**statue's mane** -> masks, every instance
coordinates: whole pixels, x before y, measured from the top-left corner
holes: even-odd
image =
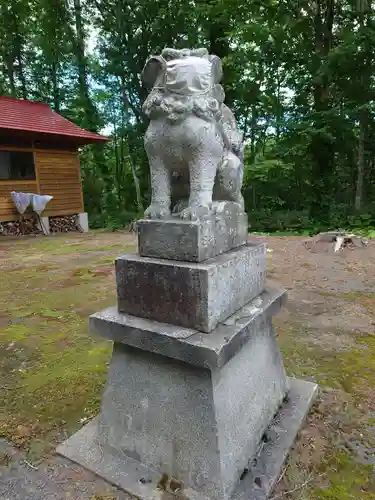
[[[163,116],[169,120],[174,122],[182,120],[190,115],[194,115],[208,121],[219,121],[221,117],[221,102],[210,93],[202,95],[179,95],[167,92],[159,88],[154,88],[150,93],[143,106],[143,111],[151,120],[159,118]]]

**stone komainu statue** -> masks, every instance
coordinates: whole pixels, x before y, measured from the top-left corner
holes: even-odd
[[[145,136],[145,146],[150,165],[152,196],[151,204],[144,214],[149,218],[164,218],[171,214],[171,205],[174,213],[180,213],[181,218],[195,220],[209,214],[216,205],[211,202],[226,201],[238,203],[243,211],[243,199],[241,192],[243,177],[243,137],[237,126],[233,113],[224,103],[224,91],[219,83],[222,77],[222,66],[220,58],[209,54],[206,49],[189,49],[177,50],[165,48],[159,56],[153,56],[148,59],[142,73],[143,82],[151,90],[143,106],[143,111],[151,120]]]

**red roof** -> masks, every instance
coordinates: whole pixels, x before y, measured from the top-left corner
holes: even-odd
[[[97,141],[105,141],[110,139],[81,128],[52,110],[49,105],[38,102],[34,102],[26,100],[21,100],[4,96],[0,96],[0,133],[2,130],[15,131],[22,131],[46,134],[50,134],[54,136],[63,136],[80,139],[81,144]]]

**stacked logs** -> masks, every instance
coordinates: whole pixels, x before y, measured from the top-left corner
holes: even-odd
[[[24,216],[17,221],[7,222],[0,222],[0,236],[11,236],[34,235],[43,234],[38,218],[37,213],[31,213]],[[50,232],[56,234],[56,233],[79,232],[83,232],[82,228],[78,224],[76,215],[69,215],[71,216],[49,217]]]
[[[77,218],[76,215],[68,215],[70,216],[49,217],[50,231],[52,233],[57,233],[78,232],[82,232],[82,229],[77,222]]]
[[[36,235],[42,233],[38,223],[38,219],[36,214],[29,214],[17,221],[7,222],[0,222],[0,236],[11,236],[32,235]]]

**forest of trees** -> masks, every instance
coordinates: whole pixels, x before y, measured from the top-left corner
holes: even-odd
[[[323,227],[369,227],[375,225],[375,122],[374,118],[375,86],[375,4],[369,0],[39,0],[1,0],[0,5],[0,94],[46,102],[55,110],[78,124],[91,130],[110,134],[114,140],[106,145],[89,146],[82,153],[82,170],[86,208],[94,226],[118,227],[135,218],[147,205],[149,194],[148,166],[143,147],[143,134],[148,124],[140,109],[147,93],[140,80],[140,73],[148,55],[158,53],[165,47],[204,47],[223,58],[226,102],[234,111],[246,140],[244,196],[253,229],[259,231],[315,229]]]

